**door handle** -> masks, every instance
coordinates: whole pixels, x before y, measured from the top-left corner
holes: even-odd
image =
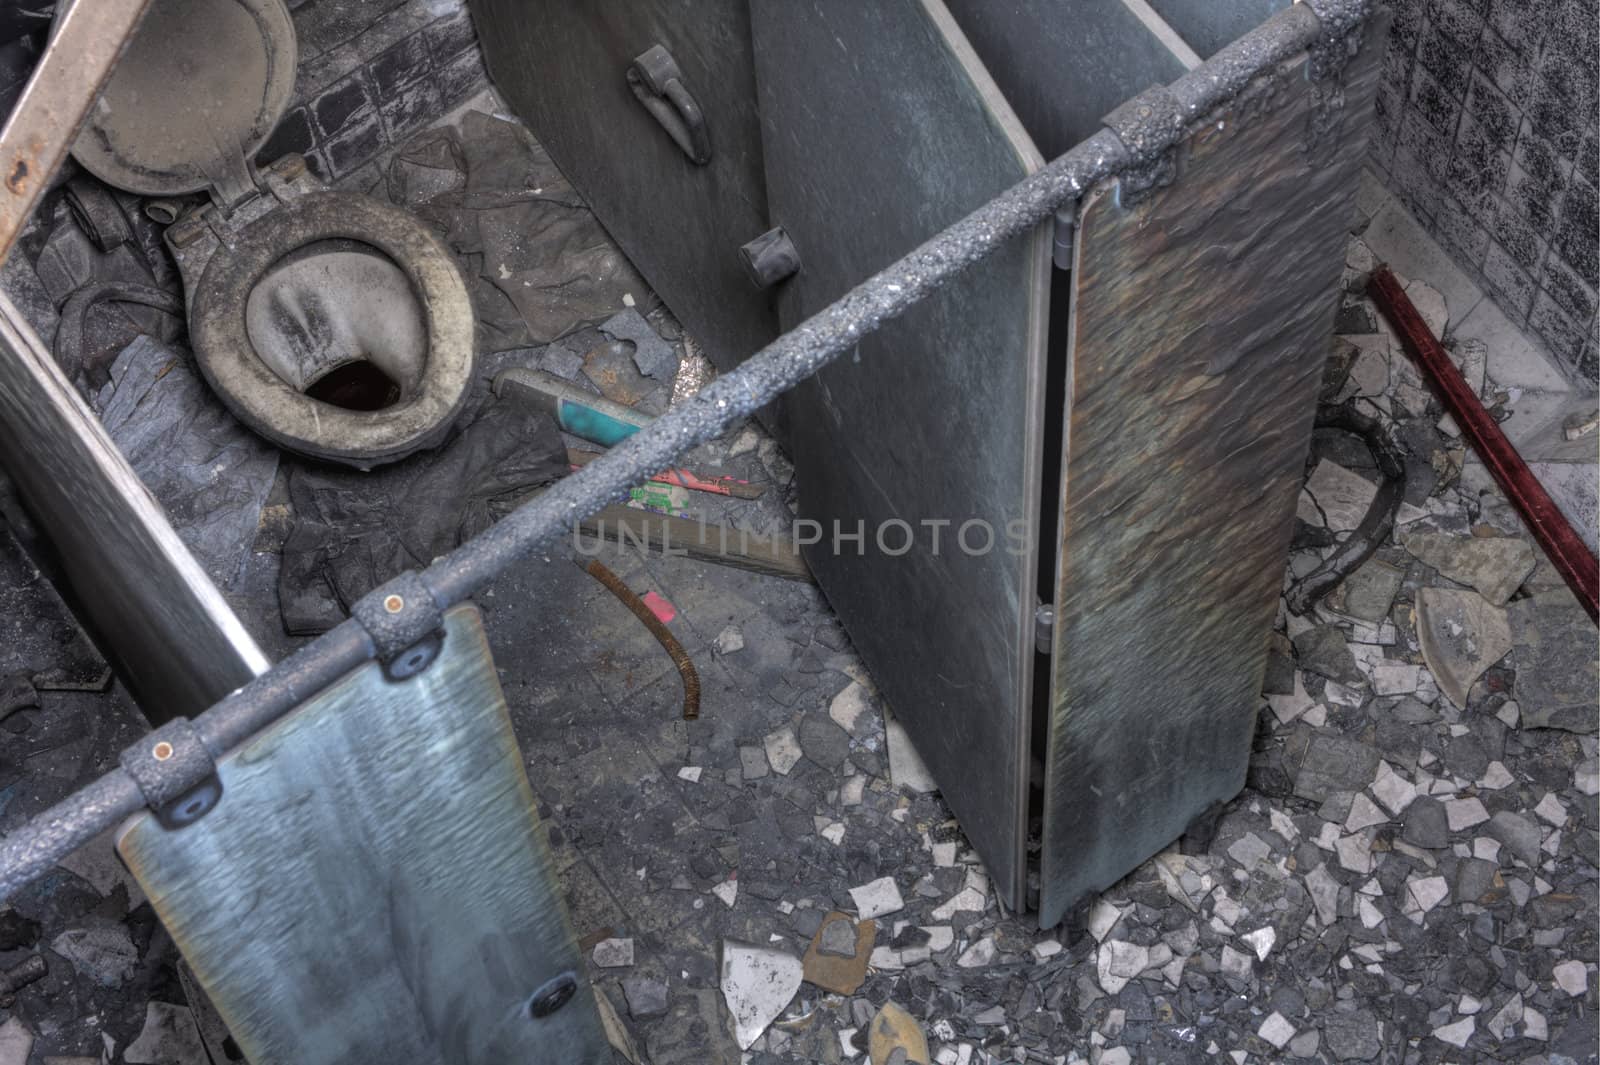
[[[682,71],[665,48],[657,43],[634,59],[626,74],[628,85],[635,96],[694,164],[705,165],[710,161],[712,153],[710,138],[702,109],[683,81]]]

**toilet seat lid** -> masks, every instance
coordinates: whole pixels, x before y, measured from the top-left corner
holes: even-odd
[[[296,72],[296,43],[292,20],[283,0],[153,0],[75,143],[72,153],[86,169],[109,184],[142,195],[177,195],[214,187],[251,187],[245,164],[270,135],[290,102]]]

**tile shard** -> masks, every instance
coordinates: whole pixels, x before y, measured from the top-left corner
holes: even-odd
[[[741,1050],[747,1050],[786,1009],[800,988],[803,977],[803,962],[784,951],[733,940],[723,940],[720,986],[734,1023],[735,1038]]]
[[[857,908],[858,916],[863,920],[875,918],[897,912],[904,908],[904,901],[896,883],[892,877],[881,877],[864,885],[850,889],[850,894]]]

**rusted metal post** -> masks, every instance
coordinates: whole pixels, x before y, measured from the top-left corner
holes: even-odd
[[[1593,620],[1600,620],[1600,565],[1496,422],[1475,395],[1387,266],[1378,266],[1368,282],[1368,294],[1401,339],[1403,347],[1428,380],[1445,409],[1528,526],[1532,534]]]

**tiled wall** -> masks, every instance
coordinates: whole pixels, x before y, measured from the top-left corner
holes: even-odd
[[[304,154],[319,175],[334,181],[443,115],[487,84],[470,17],[459,0],[291,0],[300,55],[294,103],[257,157],[264,163],[291,151]]]
[[[1600,154],[1596,122],[1600,17],[1594,0],[1388,0],[1396,15],[1379,98],[1373,161],[1399,199],[1479,282],[1505,313],[1545,345],[1577,379],[1597,383],[1596,292],[1600,285],[1600,223],[1597,218]]]

